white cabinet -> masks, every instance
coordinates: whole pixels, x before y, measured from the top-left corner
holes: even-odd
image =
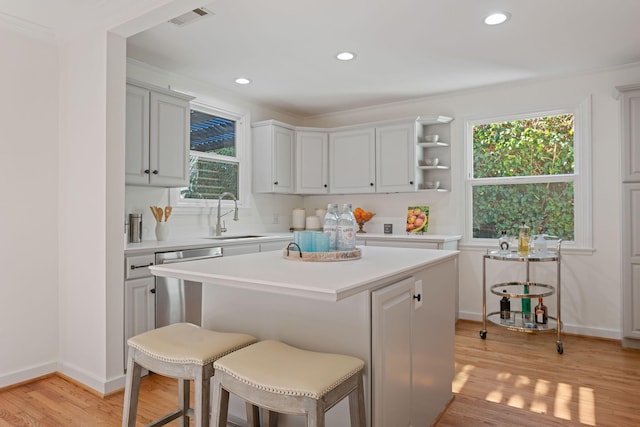
[[[249,244],[246,244],[223,246],[223,256],[230,256],[248,254],[260,252],[260,243],[253,243]]]
[[[640,183],[625,185],[623,197],[623,239],[623,272],[622,276],[623,282],[623,334],[625,338],[631,338],[640,339]]]
[[[634,86],[619,88],[621,91],[621,119],[622,127],[621,131],[623,143],[622,156],[622,160],[623,182],[640,182],[640,85]]]
[[[366,127],[360,129],[331,132],[329,136],[329,183],[330,193],[335,194],[358,193],[372,193],[376,192],[375,183],[375,127]]]
[[[373,400],[372,404],[373,412],[371,425],[376,427],[395,426],[413,426],[412,413],[412,385],[413,379],[412,362],[414,326],[413,322],[414,302],[414,278],[409,278],[379,290],[372,292],[372,378]]]
[[[328,178],[329,168],[328,164],[329,156],[329,150],[328,133],[320,131],[302,131],[298,130],[296,133],[296,143],[295,147],[296,159],[296,177],[295,181],[296,193],[301,194],[326,194],[329,190],[329,183]]]
[[[376,127],[376,192],[410,192],[415,190],[415,160],[416,122],[412,122],[404,124]]]
[[[191,97],[159,88],[152,89],[135,84],[127,84],[126,105],[126,145],[125,184],[167,187],[177,187],[189,185],[189,155],[190,103]]]
[[[622,198],[622,222],[621,226],[622,236],[621,260],[622,270],[622,315],[623,345],[631,347],[640,348],[640,84],[628,86],[619,87],[620,95],[621,132],[622,142],[621,150],[622,180],[621,186]]]
[[[294,128],[286,124],[274,121],[267,121],[252,124],[253,156],[253,192],[258,193],[276,193],[293,194],[295,190],[294,183],[294,155],[295,133]]]
[[[141,255],[126,257],[125,262],[124,303],[124,352],[123,369],[126,369],[127,345],[127,340],[132,337],[139,334],[155,328],[155,278],[147,268],[155,263],[155,254]]]

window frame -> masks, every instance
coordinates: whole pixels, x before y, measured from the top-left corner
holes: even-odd
[[[189,157],[193,155],[223,161],[237,161],[239,174],[238,175],[238,208],[250,208],[250,164],[250,113],[218,107],[193,100],[190,104],[191,109],[235,121],[236,125],[236,134],[235,138],[236,148],[236,158],[225,156],[199,152],[190,150]],[[210,214],[213,207],[217,208],[218,203],[217,199],[182,199],[179,194],[182,187],[169,189],[169,202],[176,209],[175,213],[202,214]],[[225,198],[221,202],[222,207],[234,207],[233,201]]]
[[[574,240],[563,242],[563,247],[592,250],[593,233],[592,222],[592,181],[591,158],[592,145],[591,136],[591,100],[590,95],[577,105],[550,109],[533,109],[526,112],[471,118],[465,121],[465,220],[465,244],[491,247],[497,245],[498,238],[473,238],[473,187],[483,185],[517,184],[559,182],[573,182],[574,190]],[[474,178],[473,169],[473,127],[480,124],[502,122],[563,114],[574,114],[574,157],[575,165],[573,174],[543,175],[536,177],[508,177]]]

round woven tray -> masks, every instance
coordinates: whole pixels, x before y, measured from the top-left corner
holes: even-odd
[[[361,258],[361,250],[357,248],[351,251],[312,252],[301,252],[293,247],[283,249],[283,258],[294,261],[311,262],[326,262],[349,261],[357,260]]]

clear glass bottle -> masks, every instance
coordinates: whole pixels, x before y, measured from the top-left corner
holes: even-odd
[[[518,256],[526,256],[529,254],[530,236],[530,228],[526,225],[524,220],[518,230]]]
[[[509,237],[507,236],[506,231],[502,231],[501,233],[501,237],[499,239],[499,250],[500,254],[504,255],[508,255],[510,253],[509,249],[510,243]]]
[[[337,251],[350,251],[355,249],[355,243],[356,239],[355,235],[356,229],[356,221],[352,211],[352,204],[343,204],[337,225]]]
[[[337,251],[337,226],[339,214],[337,204],[328,204],[327,209],[327,213],[325,214],[323,226],[323,232],[329,236],[330,242],[330,251]]]

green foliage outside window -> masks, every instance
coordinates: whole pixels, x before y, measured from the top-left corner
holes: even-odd
[[[573,114],[561,115],[478,125],[473,128],[473,178],[537,177],[537,182],[524,184],[507,184],[503,181],[494,185],[488,181],[473,186],[473,238],[498,238],[503,230],[514,236],[519,224],[524,220],[535,232],[540,226],[544,233],[561,237],[566,240],[574,240],[574,192],[573,181],[569,178],[561,182],[556,179],[544,182],[544,176],[573,175],[575,170],[574,149]]]

